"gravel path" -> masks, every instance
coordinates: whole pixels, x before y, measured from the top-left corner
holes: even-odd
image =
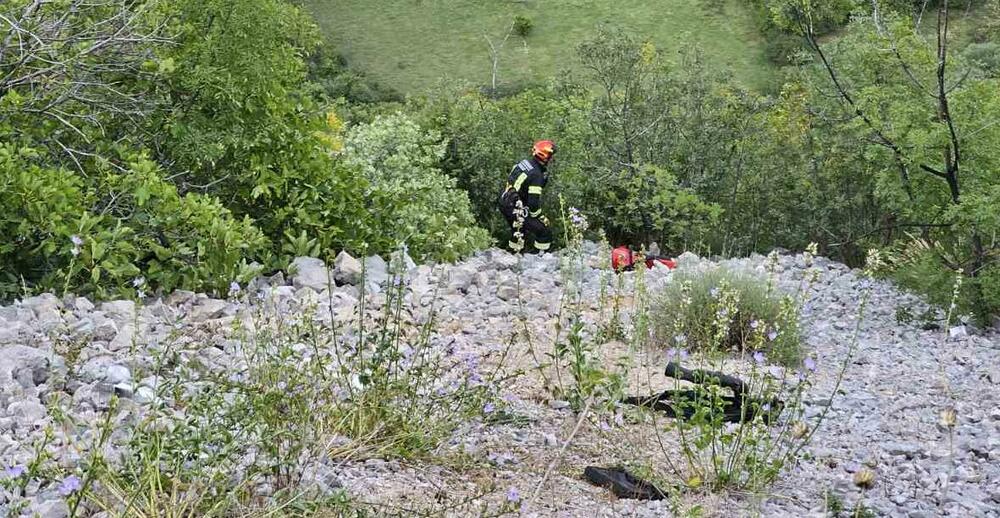
[[[526,516],[663,516],[699,508],[704,516],[821,516],[834,500],[851,508],[862,496],[851,482],[852,474],[864,467],[876,472],[875,486],[863,495],[865,505],[878,516],[1000,516],[1000,337],[970,328],[929,331],[896,320],[900,306],[920,315],[927,305],[886,283],[867,280],[840,264],[818,259],[819,278],[806,297],[802,331],[820,364],[808,400],[808,416],[822,413],[846,358],[853,353],[833,405],[802,460],[784,474],[768,496],[687,493],[676,501],[648,502],[620,501],[581,480],[583,466],[637,463],[665,473],[677,457],[678,445],[628,412],[581,418],[562,402],[550,400],[536,362],[551,346],[562,286],[558,256],[526,257],[520,290],[533,340],[511,340],[518,306],[514,256],[493,249],[460,264],[435,268],[411,265],[408,301],[417,320],[436,296],[440,316],[436,340],[514,376],[501,392],[517,422],[505,424],[469,423],[426,462],[410,463],[375,458],[346,462],[331,460],[313,468],[327,489],[339,486],[388,514],[414,508],[451,516],[479,515],[484,505],[494,511],[514,501]],[[150,402],[154,382],[147,376],[155,346],[180,329],[190,343],[217,344],[191,353],[199,359],[223,367],[231,361],[223,330],[247,311],[244,303],[179,292],[139,307],[125,300],[95,305],[82,298],[33,297],[0,309],[0,469],[25,462],[44,425],[53,421],[42,401],[62,391],[72,398],[71,415],[94,420],[115,389],[135,403],[138,412]],[[630,364],[629,391],[644,392],[664,386],[662,351],[630,351],[625,343],[609,342],[599,350],[608,365],[621,361]],[[295,277],[267,280],[292,317],[301,302],[326,289],[327,272],[321,261],[302,259]],[[335,315],[349,315],[355,301],[358,262],[341,257],[333,274],[343,286],[320,301],[335,300]],[[587,244],[590,266],[584,270],[585,320],[597,321],[600,280],[595,245]],[[65,506],[55,487],[34,486],[29,493],[30,508],[45,518],[62,518]],[[789,291],[800,286],[807,269],[802,256],[781,256],[779,286]],[[371,290],[387,280],[384,261],[368,259]],[[726,266],[763,272],[764,257],[721,261]],[[656,268],[646,278],[651,292],[671,281],[671,273]],[[57,438],[53,450],[58,461],[71,464],[80,457]],[[60,345],[68,337],[80,344],[69,370]],[[940,412],[953,405],[958,415],[954,430],[940,425]],[[856,343],[852,342],[859,303],[870,294]],[[709,262],[687,255],[680,268],[700,268]],[[14,497],[0,489],[0,517]],[[250,293],[265,286],[263,279],[246,289]],[[65,374],[66,384],[54,383]]]

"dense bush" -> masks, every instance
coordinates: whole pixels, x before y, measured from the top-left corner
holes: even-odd
[[[983,73],[991,77],[1000,77],[1000,43],[994,42],[987,42],[970,44],[963,53],[963,57],[969,61],[982,69]]]
[[[455,180],[447,176],[438,168],[444,153],[444,145],[436,134],[425,132],[408,117],[398,114],[393,116],[377,117],[372,123],[359,125],[351,129],[345,139],[345,162],[358,169],[369,182],[363,197],[368,201],[372,240],[368,244],[378,249],[405,244],[414,256],[422,259],[453,260],[488,245],[488,233],[476,226],[467,194],[456,187]]]
[[[308,57],[308,79],[315,88],[318,94],[332,100],[342,98],[351,103],[374,103],[396,101],[400,101],[404,98],[399,92],[368,77],[361,72],[352,69],[346,59],[330,43],[326,42],[314,50]]]
[[[513,29],[515,33],[522,37],[528,36],[531,32],[534,26],[533,21],[528,17],[521,15],[514,16]]]
[[[722,211],[718,205],[706,203],[692,190],[679,187],[675,175],[665,170],[652,166],[644,166],[635,175],[625,174],[622,179],[614,182],[615,187],[609,190],[607,199],[609,203],[605,220],[613,231],[608,233],[614,242],[648,243],[655,240],[667,251],[680,251],[692,248],[702,243],[718,222]]]
[[[265,249],[265,239],[248,218],[236,219],[217,200],[198,194],[179,195],[175,186],[164,181],[155,164],[147,160],[136,160],[125,172],[104,174],[100,182],[89,187],[78,177],[64,170],[47,168],[31,163],[40,156],[30,148],[15,149],[11,144],[0,147],[0,202],[6,208],[0,219],[0,261],[4,266],[2,282],[7,293],[15,291],[22,282],[31,287],[50,289],[74,288],[102,294],[121,294],[136,277],[144,277],[151,285],[168,289],[183,287],[224,293],[232,281],[244,281],[253,272],[248,263],[261,257]]]
[[[651,305],[651,318],[655,338],[660,346],[696,350],[721,348],[725,351],[749,356],[757,352],[750,348],[751,344],[763,344],[762,352],[774,361],[791,367],[802,359],[801,340],[798,329],[796,303],[792,298],[775,292],[769,283],[748,273],[735,271],[720,267],[705,270],[678,270],[673,280]],[[719,327],[720,320],[728,325]]]
[[[402,241],[412,242],[415,253],[429,258],[454,259],[487,244],[484,232],[475,228],[465,196],[427,160],[414,164],[370,162],[369,167],[395,170],[360,172],[361,162],[343,156],[345,123],[330,103],[373,101],[391,97],[391,93],[368,91],[320,40],[315,26],[298,7],[284,0],[188,1],[129,6],[103,0],[75,11],[60,35],[44,23],[48,10],[15,9],[9,14],[38,29],[40,52],[59,52],[58,38],[84,38],[74,30],[101,31],[135,15],[135,25],[111,30],[105,52],[64,57],[72,66],[54,68],[51,75],[33,74],[18,61],[0,63],[15,81],[0,85],[1,183],[5,212],[0,218],[0,282],[5,293],[59,288],[102,294],[124,290],[135,277],[145,277],[147,290],[183,288],[226,292],[231,281],[245,280],[254,270],[280,268],[294,255],[324,255],[343,248],[356,253],[387,253]],[[0,47],[13,42],[8,24],[0,24]],[[440,145],[426,149],[430,161],[440,161]],[[349,107],[341,111],[353,116],[359,112]],[[65,85],[84,85],[69,92]]]

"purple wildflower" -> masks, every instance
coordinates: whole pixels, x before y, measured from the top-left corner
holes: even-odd
[[[509,502],[516,503],[520,501],[520,494],[517,488],[511,487],[507,493],[507,499]]]
[[[765,363],[766,359],[764,353],[760,351],[758,351],[753,354],[753,360],[759,365],[761,365]]]
[[[25,466],[21,465],[14,466],[10,466],[4,470],[4,475],[8,478],[17,478],[24,474],[26,470]]]
[[[230,285],[229,290],[229,294],[230,296],[234,296],[238,295],[241,291],[241,287],[239,283],[235,281],[233,281]]]
[[[70,475],[63,480],[58,489],[59,493],[63,496],[67,496],[81,489],[82,488],[82,484],[79,478],[74,475]]]
[[[752,320],[749,325],[750,325],[751,329],[757,329],[759,326],[759,321],[757,320]]]
[[[817,369],[817,365],[814,359],[810,357],[807,357],[804,361],[804,367],[811,372],[815,372]]]
[[[769,412],[771,409],[771,405],[768,403],[763,403],[765,404],[761,405],[760,410],[763,412]]]
[[[79,255],[81,251],[81,247],[84,242],[79,236],[74,235],[69,238],[73,246],[69,252],[75,257]]]
[[[483,412],[487,414],[494,412],[495,408],[494,404],[492,402],[488,402],[484,405],[483,410]]]
[[[769,341],[772,341],[776,339],[778,335],[777,331],[773,330],[772,330],[768,333],[767,337]]]

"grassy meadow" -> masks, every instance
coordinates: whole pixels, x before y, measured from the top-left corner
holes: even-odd
[[[610,23],[649,37],[659,48],[670,51],[692,41],[700,44],[711,62],[731,68],[740,82],[753,87],[764,87],[772,77],[773,68],[765,59],[752,12],[736,0],[630,0],[622,3],[603,0],[534,0],[512,1],[452,0],[305,0],[304,5],[313,13],[324,32],[354,67],[364,71],[376,80],[407,94],[427,91],[440,81],[465,81],[488,86],[492,74],[488,37],[496,43],[502,41],[516,15],[527,17],[533,22],[533,30],[524,38],[512,33],[502,50],[499,71],[499,87],[546,80],[578,65],[575,52],[577,45],[591,37],[596,26]]]

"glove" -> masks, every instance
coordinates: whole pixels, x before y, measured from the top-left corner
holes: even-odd
[[[550,223],[548,219],[545,215],[541,215],[539,219],[546,227],[550,226]]]

